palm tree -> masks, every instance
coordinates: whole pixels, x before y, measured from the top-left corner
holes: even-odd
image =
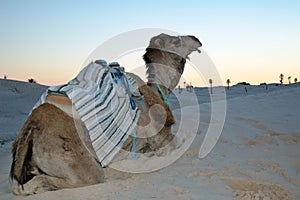
[[[296,79],[295,77],[294,82],[297,83],[297,78]]]
[[[284,75],[281,73],[279,77],[280,79],[280,83],[283,84]]]
[[[291,76],[288,77],[289,84],[291,84]]]
[[[226,82],[228,87],[227,87],[229,91],[229,86],[231,82],[230,83],[230,79],[226,79],[228,80]]]
[[[213,83],[212,79],[209,79],[210,86],[211,94],[213,93],[212,88],[212,83]]]

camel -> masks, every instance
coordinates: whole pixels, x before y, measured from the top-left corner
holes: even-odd
[[[107,177],[105,175],[105,168],[101,167],[91,143],[90,138],[85,136],[86,129],[79,116],[74,111],[71,101],[64,95],[47,95],[46,102],[34,109],[28,117],[12,145],[12,160],[10,176],[13,182],[12,192],[16,195],[30,195],[59,189],[80,187],[104,182]],[[163,33],[152,38],[143,57],[146,64],[148,79],[147,83],[133,73],[126,73],[135,79],[138,85],[138,89],[144,98],[143,105],[136,105],[140,111],[138,122],[139,127],[135,144],[135,151],[139,153],[156,152],[162,147],[171,142],[174,136],[171,132],[171,126],[176,123],[166,98],[169,94],[177,85],[183,72],[188,55],[195,51],[200,52],[201,43],[195,36],[171,36]],[[129,152],[134,139],[130,136],[125,142],[122,149]],[[116,159],[121,158],[117,154]]]

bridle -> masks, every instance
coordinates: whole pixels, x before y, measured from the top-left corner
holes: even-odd
[[[183,43],[182,36],[178,36],[180,41],[180,51],[179,53],[175,51],[170,50],[163,48],[151,47],[147,47],[146,50],[149,49],[154,49],[159,50],[163,52],[174,54],[179,56],[186,60],[187,59],[189,58],[184,56],[184,52],[182,51],[183,47]],[[202,53],[201,52],[200,50],[196,48],[197,49],[192,49],[190,50],[197,51],[198,53]]]
[[[159,50],[163,52],[174,54],[179,56],[185,59],[186,59],[183,55],[183,53],[181,54],[175,51],[169,50],[162,48],[151,47],[147,47],[146,50],[149,49],[154,49]],[[180,44],[180,49],[184,48],[183,47],[183,43],[182,38],[183,37],[179,36]]]

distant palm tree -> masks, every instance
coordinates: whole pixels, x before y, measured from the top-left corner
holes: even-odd
[[[230,83],[230,79],[226,79],[228,80],[226,82],[228,87],[227,87],[229,91],[229,86],[231,82]]]
[[[213,93],[212,88],[212,83],[213,83],[212,79],[209,79],[210,86],[211,94]]]
[[[291,76],[288,77],[289,84],[291,84]]]
[[[281,73],[279,77],[280,79],[280,83],[283,84],[284,75]]]
[[[297,78],[296,79],[295,77],[294,82],[297,83]]]

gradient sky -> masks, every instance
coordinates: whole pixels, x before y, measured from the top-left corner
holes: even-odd
[[[138,0],[124,1],[102,1],[32,0],[0,0],[0,76],[7,74],[10,79],[26,80],[32,77],[42,84],[52,85],[66,83],[78,73],[84,61],[95,48],[110,38],[123,32],[149,27],[169,29],[184,34],[192,34],[199,38],[203,45],[203,49],[207,52],[215,64],[225,84],[229,77],[233,84],[242,81],[246,81],[255,84],[262,82],[279,82],[279,74],[283,73],[286,77],[292,76],[292,81],[296,76],[300,81],[300,1],[261,1],[257,0],[247,1],[216,1],[160,0],[144,1]]]

